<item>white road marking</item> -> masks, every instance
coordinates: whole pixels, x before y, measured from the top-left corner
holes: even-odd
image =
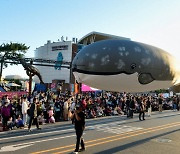
[[[34,144],[29,144],[29,145],[15,146],[11,145],[9,146],[5,146],[1,148],[0,152],[6,152],[15,151],[32,145]]]
[[[119,121],[117,122],[109,122],[105,124],[98,124],[91,126],[85,127],[89,129],[94,129],[101,128],[102,131],[104,129],[102,128],[107,129],[103,127],[106,127],[104,126],[114,125],[112,124],[117,125],[127,122],[125,121]]]
[[[75,135],[69,135],[71,136],[66,136],[62,137],[52,138],[44,140],[40,140],[36,141],[23,143],[12,145],[5,146],[0,149],[0,152],[5,152],[5,149],[7,151],[9,147],[9,151],[14,151],[27,147],[35,144],[36,143],[44,142],[54,140],[62,139],[77,136]]]
[[[66,129],[70,127],[68,126],[67,126],[63,128],[65,129],[63,130],[59,130],[47,132],[34,134],[30,134],[21,136],[17,136],[2,138],[0,138],[0,142],[2,140],[15,139],[27,137],[37,136],[41,135],[45,135],[49,134],[58,133],[72,131],[74,131],[74,128]],[[87,126],[86,129],[94,129],[94,126],[98,126],[97,127],[104,125],[108,125],[110,123],[106,124],[98,124],[91,126]],[[110,122],[112,123],[116,123],[121,124],[119,123],[123,123],[126,121],[120,121],[116,122]],[[50,129],[47,130],[53,130],[54,128]],[[72,127],[74,127],[73,125]],[[34,129],[35,131],[35,128]]]
[[[0,138],[0,140],[14,139],[14,138],[18,139],[16,138],[21,138],[30,136],[33,137],[31,136],[43,135],[55,133],[66,132],[67,131],[71,131],[75,129],[64,129],[66,130],[61,130],[48,132],[42,133],[32,134],[20,136],[16,136],[4,138]]]
[[[144,128],[131,126],[122,125],[122,123],[126,122],[125,121],[121,121],[119,122],[114,122],[106,124],[96,125],[94,125],[94,129],[98,131],[110,133],[121,134],[127,132],[138,130],[142,129]]]
[[[4,132],[0,132],[0,134],[7,134]]]

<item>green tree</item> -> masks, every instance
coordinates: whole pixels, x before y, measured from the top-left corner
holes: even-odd
[[[17,63],[17,59],[22,58],[23,58],[26,52],[29,48],[30,47],[28,47],[24,44],[18,43],[14,43],[10,42],[12,43],[5,43],[7,44],[3,43],[4,44],[0,45],[0,61],[1,65],[0,72],[0,80],[1,82],[2,74],[3,69],[7,67],[8,66],[8,62],[7,64],[6,60],[11,59],[11,61],[15,62],[10,64],[12,65],[15,64],[19,64]]]

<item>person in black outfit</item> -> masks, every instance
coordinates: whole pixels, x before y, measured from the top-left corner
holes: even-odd
[[[55,121],[58,122],[60,121],[61,111],[60,101],[59,100],[55,100],[54,108],[55,110]]]
[[[130,100],[128,96],[127,95],[127,99],[125,105],[126,103],[126,109],[127,119],[129,116],[129,110],[130,106],[129,108],[130,102]]]
[[[77,140],[76,141],[76,148],[74,152],[74,153],[78,153],[80,151],[84,151],[85,150],[85,146],[83,138],[82,139],[83,132],[85,128],[85,114],[84,114],[82,105],[77,104],[76,107],[76,108],[73,114],[72,115],[71,119],[74,121],[75,128]],[[79,144],[81,144],[81,149],[79,150]]]
[[[159,112],[162,112],[162,109],[163,99],[161,95],[159,98]]]
[[[135,109],[135,98],[133,96],[130,101],[129,108],[129,117],[132,118],[133,118],[133,113]]]
[[[30,119],[29,122],[28,130],[30,133],[31,129],[32,121],[36,124],[37,129],[42,129],[40,128],[39,127],[39,123],[37,119],[37,98],[35,98],[34,97],[33,102],[30,107],[29,112]]]
[[[143,119],[144,120],[145,120],[144,116],[145,118],[145,99],[144,99],[140,102],[139,107],[140,111],[139,112],[139,120],[142,121],[141,116]]]
[[[178,96],[177,101],[177,111],[179,111],[180,105],[180,101]]]

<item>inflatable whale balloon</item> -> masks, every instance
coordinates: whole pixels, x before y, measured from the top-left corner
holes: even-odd
[[[180,88],[180,65],[175,58],[168,53],[161,49],[145,44],[128,40],[105,40],[96,42],[85,47],[76,55],[72,63],[72,67],[73,73],[78,83],[83,83],[92,87],[104,90],[120,92],[143,92],[155,90],[168,88],[176,86],[174,89],[179,92]]]

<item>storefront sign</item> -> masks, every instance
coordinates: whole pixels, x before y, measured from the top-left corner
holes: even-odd
[[[68,45],[61,45],[59,46],[54,46],[52,47],[52,51],[63,50],[68,50]]]

